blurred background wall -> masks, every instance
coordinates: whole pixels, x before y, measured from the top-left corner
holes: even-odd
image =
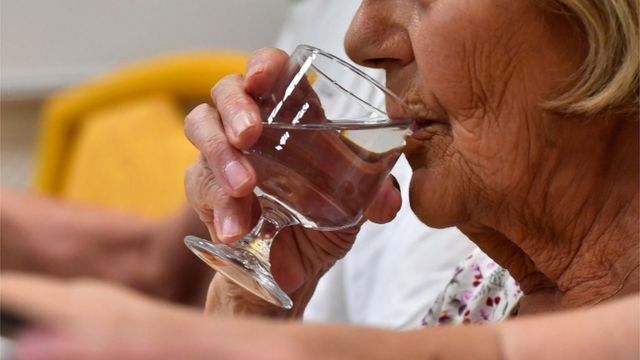
[[[182,50],[205,49],[227,49],[251,51],[261,47],[273,45],[286,12],[289,0],[22,0],[0,0],[0,181],[3,187],[25,188],[29,186],[33,159],[33,148],[39,111],[43,99],[56,90],[87,79],[132,61]]]

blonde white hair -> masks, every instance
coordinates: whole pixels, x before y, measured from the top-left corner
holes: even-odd
[[[604,111],[638,112],[640,56],[640,40],[638,23],[640,0],[555,0],[576,19],[588,45],[588,53],[577,76],[577,82],[573,88],[547,104],[550,109],[568,113],[592,114]]]

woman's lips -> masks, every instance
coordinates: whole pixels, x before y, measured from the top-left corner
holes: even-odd
[[[420,168],[429,168],[437,161],[443,158],[443,154],[452,142],[450,123],[443,120],[421,120],[415,121],[412,127],[413,133],[406,140],[404,152],[407,159],[413,170]]]
[[[438,120],[424,119],[416,119],[413,123],[411,129],[413,131],[417,131],[421,129],[435,124],[439,122]]]
[[[444,135],[448,134],[449,130],[449,124],[446,120],[423,119],[417,119],[412,123],[411,129],[413,133],[411,137],[422,140],[425,140],[432,137],[434,135]]]

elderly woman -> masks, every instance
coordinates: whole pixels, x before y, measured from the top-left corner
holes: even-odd
[[[436,0],[381,1],[364,0],[344,41],[349,54],[357,63],[386,69],[388,86],[402,97],[424,121],[407,141],[406,154],[413,169],[410,202],[415,213],[425,224],[436,227],[457,226],[518,280],[524,293],[517,316],[610,303],[588,310],[514,320],[495,326],[434,329],[402,333],[345,327],[315,327],[255,320],[198,320],[184,310],[149,306],[148,300],[132,299],[136,313],[114,304],[116,313],[131,313],[131,328],[146,328],[166,354],[209,354],[223,358],[339,358],[404,358],[424,356],[491,358],[557,354],[564,344],[574,352],[564,356],[637,356],[639,209],[638,75],[639,71],[638,1],[580,0]],[[187,173],[187,191],[193,206],[220,241],[231,243],[250,228],[252,191],[256,183],[255,173],[240,151],[250,147],[261,134],[260,118],[253,97],[269,84],[287,58],[278,50],[262,50],[253,57],[245,76],[231,76],[218,83],[211,93],[216,107],[201,104],[187,117],[186,134],[204,155]],[[257,314],[279,318],[299,317],[321,275],[350,248],[358,228],[328,234],[295,227],[283,230],[274,242],[271,258],[275,278],[296,303],[291,311],[273,308],[220,276],[214,277],[209,291],[208,312],[215,315]],[[67,318],[69,333],[79,334],[88,322],[66,312],[47,311],[43,300],[10,301],[22,286],[41,287],[68,299],[69,291],[48,282],[12,277],[2,301],[54,323]],[[383,222],[392,218],[401,200],[390,180],[366,213],[370,221]],[[78,349],[99,340],[84,333],[84,345],[71,346],[69,341],[58,341],[58,347]],[[126,303],[130,296],[104,289],[97,292]],[[162,331],[181,327],[188,335],[176,340]],[[171,313],[174,321],[162,320],[155,328],[145,323]],[[42,334],[29,337],[24,343],[43,345]],[[74,295],[91,298],[91,291],[75,288]],[[600,325],[613,337],[605,340],[596,329]],[[122,350],[128,347],[127,336],[117,335]],[[114,325],[98,326],[102,335]],[[612,301],[630,294],[637,294],[625,301]]]
[[[388,83],[426,122],[407,140],[406,155],[414,171],[410,191],[411,208],[424,223],[436,227],[457,226],[517,279],[526,295],[519,306],[521,314],[594,304],[638,290],[638,46],[637,1],[473,1],[422,1],[365,1],[353,21],[345,42],[349,56],[360,64],[385,68]],[[252,99],[286,61],[286,53],[266,49],[255,55],[245,77],[231,76],[219,82],[212,92],[216,108],[205,104],[196,108],[186,120],[186,134],[204,155],[187,175],[187,189],[193,205],[222,241],[233,241],[249,230],[253,188],[256,182],[254,171],[238,150],[249,148],[261,134],[260,118]],[[298,307],[303,306],[321,274],[350,248],[356,229],[331,234],[296,228],[282,234],[274,243],[272,258],[276,280],[291,293]],[[219,276],[214,281],[209,307],[216,312],[224,304],[243,306],[250,300]],[[393,216],[400,200],[393,186],[386,186],[368,211],[370,220],[384,221]]]

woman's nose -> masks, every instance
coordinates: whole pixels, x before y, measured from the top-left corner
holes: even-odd
[[[410,19],[412,14],[403,14],[404,9],[391,1],[374,1],[364,0],[353,19],[345,37],[345,49],[348,55],[352,60],[360,65],[388,70],[395,67],[401,67],[413,61],[413,54],[406,24],[396,19]]]

